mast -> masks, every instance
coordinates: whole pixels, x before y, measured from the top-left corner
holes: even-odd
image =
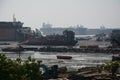
[[[13,22],[16,22],[15,14],[13,14]]]

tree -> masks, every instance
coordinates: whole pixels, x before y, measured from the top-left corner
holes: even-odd
[[[43,80],[43,77],[40,70],[40,65],[41,61],[35,61],[37,60],[30,58],[32,57],[28,57],[28,59],[24,61],[23,61],[19,58],[18,58],[14,61],[10,59],[9,59],[4,55],[0,54],[0,80]]]

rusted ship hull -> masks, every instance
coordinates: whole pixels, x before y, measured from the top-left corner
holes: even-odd
[[[39,39],[28,39],[30,40],[26,40],[26,41],[21,43],[21,44],[26,45],[47,45],[60,46],[73,46],[78,42],[74,40],[75,41],[71,41],[59,40],[53,40]]]
[[[56,56],[58,60],[59,59],[72,59],[72,57],[70,56],[58,56],[60,55]]]

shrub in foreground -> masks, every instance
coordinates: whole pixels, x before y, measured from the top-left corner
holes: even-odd
[[[5,55],[0,54],[0,80],[43,80],[43,77],[40,70],[40,65],[41,61],[36,61],[35,59],[31,59],[31,57],[28,57],[28,59],[24,61],[23,61],[19,58],[18,58],[15,60],[8,59]]]
[[[102,67],[113,74],[111,75],[116,75],[116,73],[118,69],[120,66],[120,61],[112,61],[105,63],[101,66],[104,66]]]

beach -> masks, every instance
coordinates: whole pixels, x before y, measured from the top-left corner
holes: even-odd
[[[20,54],[17,52],[8,52],[0,51],[1,54],[5,54],[7,58],[9,58],[13,60],[15,60],[15,59],[20,57],[23,60],[25,60],[30,56],[35,59],[39,61],[42,61],[41,65],[42,64],[43,64],[47,66],[48,67],[50,67],[56,65],[58,66],[58,70],[59,69],[63,68],[64,71],[61,73],[59,73],[57,78],[55,79],[49,79],[52,80],[77,80],[82,79],[82,77],[84,77],[83,79],[83,80],[87,80],[85,79],[84,78],[85,78],[89,76],[95,76],[93,77],[100,75],[98,76],[107,75],[111,75],[111,73],[104,72],[100,73],[98,73],[98,69],[97,67],[102,65],[104,63],[111,61],[112,59],[113,54],[109,53],[94,53],[86,52],[88,53],[78,52],[48,52],[32,51],[21,51]],[[57,55],[66,56],[70,56],[73,58],[71,59],[57,59]],[[10,47],[11,45],[1,45],[1,47]],[[12,47],[13,46],[17,46],[16,44],[12,44]],[[92,69],[90,68],[94,68],[95,69],[95,73]],[[79,79],[71,79],[74,78],[79,77],[77,78]],[[32,47],[37,47],[35,46],[29,46]],[[79,70],[82,69],[82,72]],[[39,47],[41,46],[36,46]],[[65,69],[67,70],[64,70]]]

